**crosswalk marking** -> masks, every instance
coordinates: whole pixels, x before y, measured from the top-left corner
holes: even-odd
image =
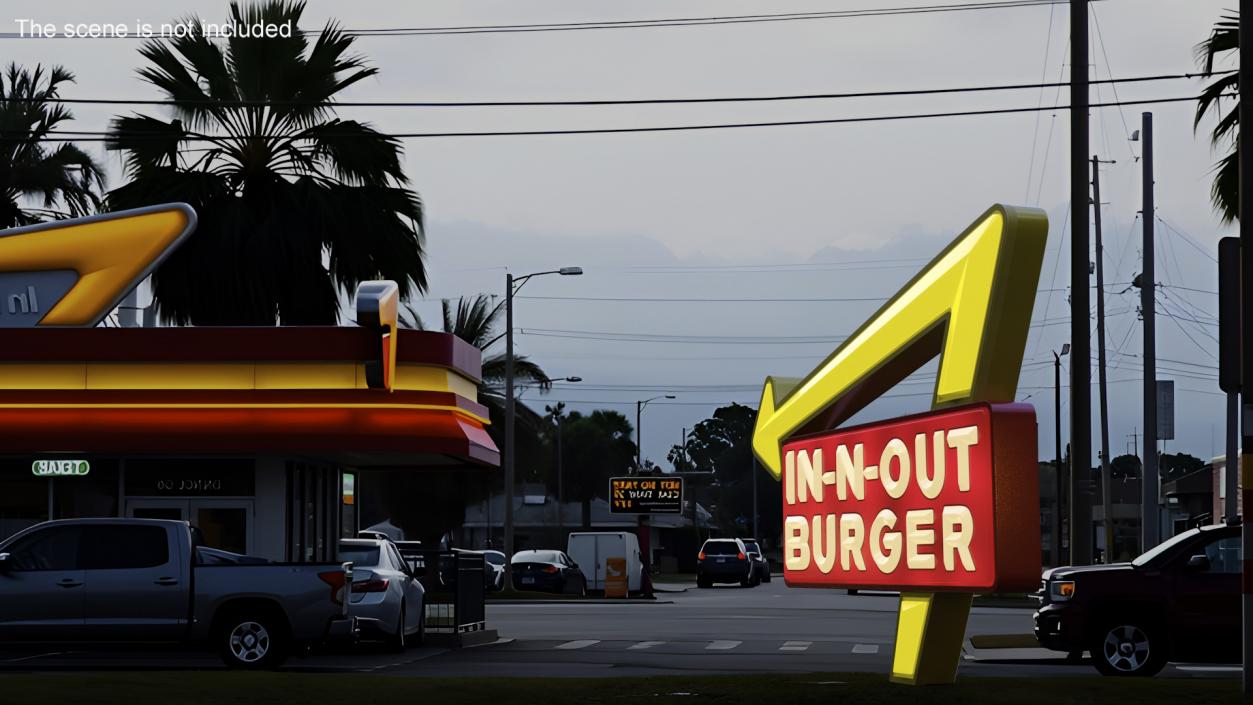
[[[876,644],[855,644],[852,649],[852,653],[857,654],[878,654],[880,646]]]
[[[733,649],[739,646],[743,643],[742,641],[728,640],[713,640],[705,648],[708,650],[728,650]]]
[[[806,651],[812,646],[812,642],[806,641],[787,641],[778,649],[781,651]]]
[[[581,649],[601,642],[598,640],[574,640],[557,645],[553,648],[566,650]]]
[[[628,647],[629,650],[638,650],[647,649],[666,643],[663,641],[642,641]]]

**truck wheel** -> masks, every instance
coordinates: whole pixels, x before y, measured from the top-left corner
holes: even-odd
[[[265,614],[237,613],[222,620],[218,635],[220,656],[229,668],[256,670],[276,668],[287,659],[289,648],[284,631],[279,621]]]
[[[1125,676],[1150,677],[1158,673],[1167,662],[1166,645],[1155,629],[1130,621],[1116,620],[1103,629],[1097,630],[1090,649],[1095,667],[1102,674],[1108,676]]]
[[[395,634],[389,637],[386,642],[390,650],[397,652],[404,652],[406,645],[406,637],[405,633],[406,617],[406,607],[402,602]]]

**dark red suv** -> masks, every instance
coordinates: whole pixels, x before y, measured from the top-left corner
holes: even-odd
[[[1044,572],[1039,609],[1035,614],[1035,636],[1045,648],[1068,652],[1090,651],[1096,668],[1105,675],[1154,676],[1168,661],[1191,662],[1236,662],[1241,658],[1241,528],[1238,524],[1197,528],[1169,539],[1129,563],[1055,568]]]

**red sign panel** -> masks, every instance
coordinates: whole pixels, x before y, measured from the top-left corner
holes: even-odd
[[[1040,525],[1035,416],[1031,406],[1018,404],[978,404],[794,439],[784,445],[784,572],[787,585],[814,587],[879,588],[934,591],[1002,591],[1035,589],[1040,577]]]

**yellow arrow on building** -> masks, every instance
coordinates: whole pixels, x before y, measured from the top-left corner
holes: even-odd
[[[0,231],[0,326],[95,326],[146,276],[195,229],[196,212],[187,204],[173,203]]]
[[[1047,215],[1038,209],[996,206],[985,213],[803,380],[770,377],[765,383],[753,439],[754,454],[777,479],[781,472],[781,446],[792,435],[833,429],[937,354],[941,355],[934,395],[934,407],[977,401],[1011,401],[1015,395],[1047,234]]]

